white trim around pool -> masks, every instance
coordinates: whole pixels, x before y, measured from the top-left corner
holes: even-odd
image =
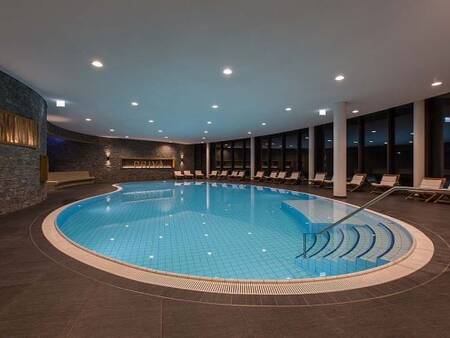
[[[203,292],[235,294],[280,295],[303,294],[311,294],[342,291],[372,286],[392,281],[406,276],[418,270],[430,262],[434,252],[434,247],[432,242],[423,232],[404,222],[386,215],[368,210],[367,211],[381,216],[403,226],[411,235],[414,243],[408,253],[396,260],[384,265],[371,269],[349,274],[316,278],[285,280],[230,280],[190,276],[148,269],[127,264],[98,254],[80,246],[66,238],[58,229],[56,225],[56,218],[62,210],[81,201],[77,201],[59,208],[48,215],[42,225],[43,234],[52,245],[65,254],[81,262],[98,269],[121,277],[153,285]],[[121,186],[114,185],[119,191]],[[347,203],[338,201],[343,204],[352,205]]]

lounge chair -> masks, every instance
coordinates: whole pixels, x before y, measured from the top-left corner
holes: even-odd
[[[272,180],[275,182],[281,183],[284,182],[285,179],[287,174],[285,171],[280,171],[275,179]]]
[[[254,181],[260,181],[264,179],[264,171],[258,171],[254,177],[253,178]]]
[[[278,173],[276,171],[272,171],[269,176],[265,176],[264,179],[264,180],[269,181],[275,180],[277,177]]]
[[[419,186],[419,188],[428,189],[442,189],[445,183],[446,178],[423,178]],[[436,193],[418,192],[412,192],[412,193],[408,195],[405,199],[409,199],[418,198],[424,200],[428,202],[432,200],[436,197]]]
[[[239,180],[243,180],[245,177],[245,171],[239,171],[236,173],[238,174],[230,178],[232,179]]]
[[[217,170],[213,170],[209,175],[209,178],[212,179],[217,179],[218,175],[218,171]]]
[[[331,179],[324,179],[323,182],[322,186],[329,187],[333,185],[334,179],[334,174]]]
[[[309,179],[309,184],[320,187],[321,186],[324,184],[324,181],[326,177],[326,173],[322,172],[317,172],[319,173],[316,173],[314,178],[310,180]]]
[[[218,176],[219,179],[226,179],[228,176],[228,171],[226,170],[222,170]]]
[[[373,193],[382,192],[387,190],[399,184],[399,181],[400,175],[396,174],[384,174],[381,179],[380,183],[370,183],[373,188],[374,189],[370,192]]]
[[[284,181],[287,184],[296,184],[300,179],[300,173],[297,171],[293,172],[292,172],[290,176],[285,178]]]
[[[204,175],[202,171],[200,170],[195,170],[195,178],[200,179],[204,179],[205,176]]]
[[[450,194],[438,193],[437,193],[435,197],[437,197],[434,201],[434,203],[450,203]],[[450,191],[450,184],[446,189]]]
[[[175,179],[183,179],[184,177],[183,173],[180,171],[174,171],[174,175]]]
[[[228,179],[232,179],[237,177],[239,172],[236,170],[237,171],[232,171],[232,173],[227,177]]]
[[[189,179],[195,178],[194,177],[194,176],[191,172],[190,170],[186,170],[183,172],[184,178]]]
[[[349,182],[347,182],[347,189],[352,192],[357,190],[361,188],[364,184],[367,176],[367,174],[354,174],[351,181]]]

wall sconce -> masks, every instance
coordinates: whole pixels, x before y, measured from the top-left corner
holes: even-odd
[[[111,165],[110,158],[110,154],[111,156],[110,150],[106,150],[105,154],[106,156],[106,166],[110,167],[109,166]]]
[[[184,165],[184,153],[180,153],[180,159],[181,157],[180,166],[181,167],[185,166]]]

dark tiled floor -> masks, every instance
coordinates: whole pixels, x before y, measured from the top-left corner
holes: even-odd
[[[280,297],[266,296],[241,296],[206,294],[163,288],[130,281],[93,269],[63,255],[46,242],[40,230],[42,219],[53,209],[76,199],[113,190],[110,185],[97,184],[58,191],[50,194],[48,200],[37,206],[0,218],[0,337],[202,337],[321,337],[325,336],[344,337],[450,337],[450,272],[447,267],[450,260],[450,206],[402,200],[401,196],[393,196],[380,203],[375,209],[407,221],[424,231],[433,241],[437,250],[431,263],[418,272],[398,281],[370,288],[330,294]],[[346,201],[359,205],[373,197],[366,193],[352,193]],[[300,187],[297,188],[326,196],[332,195],[330,190]]]

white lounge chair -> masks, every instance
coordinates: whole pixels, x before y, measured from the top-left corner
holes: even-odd
[[[205,177],[202,171],[200,170],[195,170],[195,178],[199,179],[203,179]]]
[[[364,185],[367,175],[368,174],[354,174],[351,181],[349,182],[347,182],[347,187],[351,192],[355,191],[359,189]]]
[[[423,178],[419,186],[419,188],[428,189],[442,189],[445,183],[446,178]],[[409,199],[418,198],[424,200],[426,201],[424,202],[428,202],[430,201],[436,197],[436,193],[418,192],[412,192],[412,193],[408,195],[405,199]]]
[[[213,170],[209,175],[209,178],[212,179],[217,179],[218,175],[218,171],[217,170]]]
[[[323,186],[328,187],[332,186],[334,181],[334,174],[331,179],[324,179],[323,182]]]
[[[175,179],[183,179],[184,177],[183,173],[180,171],[174,171],[174,175]]]
[[[280,183],[284,181],[286,177],[287,173],[284,171],[280,171],[275,179],[272,180],[279,183]]]
[[[317,172],[319,173],[316,173],[314,178],[310,180],[309,181],[309,182],[311,185],[320,187],[321,186],[324,184],[324,181],[326,177],[326,173],[322,172]]]
[[[228,175],[228,171],[226,170],[222,170],[219,175],[218,178],[221,179],[226,179]]]
[[[439,193],[434,197],[438,197],[434,200],[434,203],[450,203],[450,194]],[[450,191],[450,184],[447,188],[448,191]]]
[[[276,179],[278,174],[276,171],[272,171],[269,176],[265,176],[264,179],[264,180],[271,181]]]
[[[253,178],[254,181],[260,181],[264,179],[264,171],[257,171],[256,175]]]
[[[195,178],[194,177],[194,176],[191,172],[190,170],[186,170],[183,172],[184,178],[189,179]]]
[[[384,174],[381,179],[380,183],[370,183],[373,188],[374,188],[371,192],[371,193],[382,192],[391,188],[398,185],[399,181],[400,175],[396,174]]]
[[[289,184],[293,184],[297,183],[300,179],[300,172],[296,171],[294,172],[292,172],[290,176],[284,179],[285,183]]]
[[[232,171],[232,173],[226,178],[231,179],[236,178],[239,172],[236,170],[237,171]]]
[[[245,176],[245,171],[239,171],[238,170],[237,175],[231,177],[231,179],[238,180],[243,180]]]

